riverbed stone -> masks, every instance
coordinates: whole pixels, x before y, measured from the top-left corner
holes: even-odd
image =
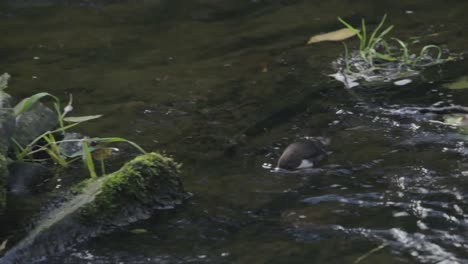
[[[25,197],[37,193],[38,187],[46,178],[49,174],[48,168],[38,163],[19,161],[11,161],[8,167],[9,174],[7,178],[7,189],[9,193],[18,197]]]
[[[0,264],[32,263],[47,256],[52,256],[63,252],[78,243],[111,231],[118,226],[123,226],[149,217],[158,210],[174,208],[190,196],[184,189],[180,176],[179,165],[171,159],[157,153],[149,153],[137,157],[124,165],[121,169],[109,175],[99,178],[86,180],[75,187],[71,192],[75,194],[66,202],[45,214],[25,238],[6,253],[4,257],[0,259]]]
[[[14,138],[22,147],[28,144],[37,137],[45,132],[50,130],[54,130],[58,125],[58,117],[56,113],[42,103],[37,101],[32,107],[24,112],[16,118],[16,127],[15,131]]]

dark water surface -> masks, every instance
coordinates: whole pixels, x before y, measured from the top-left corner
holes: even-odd
[[[63,255],[49,259],[47,263],[353,263],[361,256],[380,245],[385,246],[360,263],[468,263],[468,181],[465,136],[452,129],[427,122],[427,117],[389,114],[378,109],[405,106],[428,106],[440,100],[467,106],[468,91],[442,89],[443,84],[468,73],[468,63],[463,60],[427,70],[418,80],[407,86],[366,90],[358,89],[352,94],[325,75],[333,73],[331,62],[343,53],[341,43],[322,43],[311,46],[303,46],[310,35],[341,28],[335,17],[340,16],[355,24],[364,16],[371,27],[375,26],[386,12],[395,29],[393,35],[405,40],[418,36],[424,44],[433,43],[447,47],[453,52],[462,53],[468,50],[468,1],[401,1],[209,0],[81,1],[11,0],[0,2],[0,72],[8,71],[12,76],[9,92],[20,98],[44,90],[66,99],[69,93],[73,93],[76,115],[103,113],[105,118],[83,126],[81,131],[92,136],[120,136],[135,141],[148,150],[164,151],[183,163],[185,188],[194,194],[194,198],[182,207],[82,244]],[[261,167],[263,163],[274,163],[286,145],[304,136],[323,136],[331,138],[329,166],[320,173],[308,174],[273,173]],[[147,233],[133,234],[132,229],[147,229]]]

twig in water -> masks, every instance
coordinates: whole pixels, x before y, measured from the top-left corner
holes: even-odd
[[[374,253],[386,247],[388,245],[384,243],[373,249],[368,252],[360,257],[355,261],[354,260],[353,264],[360,263],[360,262],[368,257]]]

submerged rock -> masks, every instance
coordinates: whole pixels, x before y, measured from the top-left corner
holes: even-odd
[[[155,210],[164,209],[172,209],[190,196],[184,189],[179,174],[179,165],[171,159],[156,153],[149,153],[138,157],[124,165],[120,170],[104,177],[87,180],[75,187],[77,194],[71,199],[42,217],[26,237],[6,253],[4,257],[0,259],[0,264],[27,263],[35,263],[46,261],[48,256],[60,254],[72,246],[103,233],[112,231],[114,227],[126,225],[139,220],[148,218]]]
[[[36,192],[37,188],[37,185],[44,181],[45,177],[48,173],[48,169],[42,165],[37,163],[17,161],[12,162],[8,165],[9,175],[7,179],[7,188],[11,194],[18,196],[26,196]]]
[[[72,140],[77,140],[87,138],[89,137],[84,136],[79,133],[74,132],[68,133],[70,132],[66,132],[64,137],[62,140],[63,142],[59,144],[59,149],[62,154],[68,157],[72,158],[83,155],[82,154],[82,150],[83,144],[81,141],[69,141]]]

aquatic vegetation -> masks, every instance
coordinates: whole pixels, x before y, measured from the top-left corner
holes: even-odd
[[[118,215],[122,213],[122,208],[114,205],[131,205],[130,208],[135,208],[136,204],[154,209],[168,209],[174,207],[189,196],[184,190],[180,177],[180,169],[181,165],[177,163],[172,159],[155,152],[141,155],[126,164],[119,170],[103,178],[99,178],[101,187],[99,192],[96,193],[92,203],[86,204],[80,211],[80,219],[84,222],[90,222],[94,223],[98,222],[107,223],[118,219]],[[96,182],[96,180],[87,181],[87,189]]]
[[[142,153],[146,153],[142,148],[135,143],[126,139],[118,137],[113,137],[101,138],[97,137],[91,138],[87,137],[77,138],[67,138],[66,136],[70,129],[84,122],[100,118],[103,115],[95,115],[72,117],[68,117],[67,114],[73,111],[73,97],[70,95],[68,103],[62,110],[61,106],[61,102],[59,98],[46,92],[41,92],[24,99],[13,108],[15,115],[17,118],[30,109],[41,100],[48,98],[52,100],[52,104],[57,116],[59,127],[56,129],[46,131],[34,139],[26,145],[22,145],[16,140],[14,134],[11,139],[15,158],[22,161],[41,162],[50,159],[62,167],[68,167],[71,162],[81,159],[88,170],[91,177],[98,177],[94,165],[94,160],[100,161],[101,167],[101,174],[105,174],[104,162],[112,153],[112,148],[107,147],[107,144],[119,142],[127,143],[135,148]],[[0,76],[0,90],[7,88],[9,75],[6,73]],[[64,146],[69,143],[73,143],[79,148],[74,152],[68,154]],[[47,153],[48,158],[40,159],[35,157],[40,153]]]
[[[393,81],[406,78],[417,75],[423,69],[430,66],[441,64],[454,59],[438,45],[429,45],[423,46],[417,54],[411,53],[409,44],[395,37],[388,38],[389,33],[393,30],[394,26],[384,26],[387,16],[384,15],[377,27],[372,32],[368,32],[366,23],[364,19],[361,20],[361,29],[358,29],[339,17],[338,20],[349,29],[353,31],[359,39],[359,51],[349,52],[347,44],[343,42],[344,48],[344,58],[340,58],[336,62],[338,73],[330,75],[339,81],[343,82],[348,89],[357,86],[366,82],[366,84],[379,83]]]

